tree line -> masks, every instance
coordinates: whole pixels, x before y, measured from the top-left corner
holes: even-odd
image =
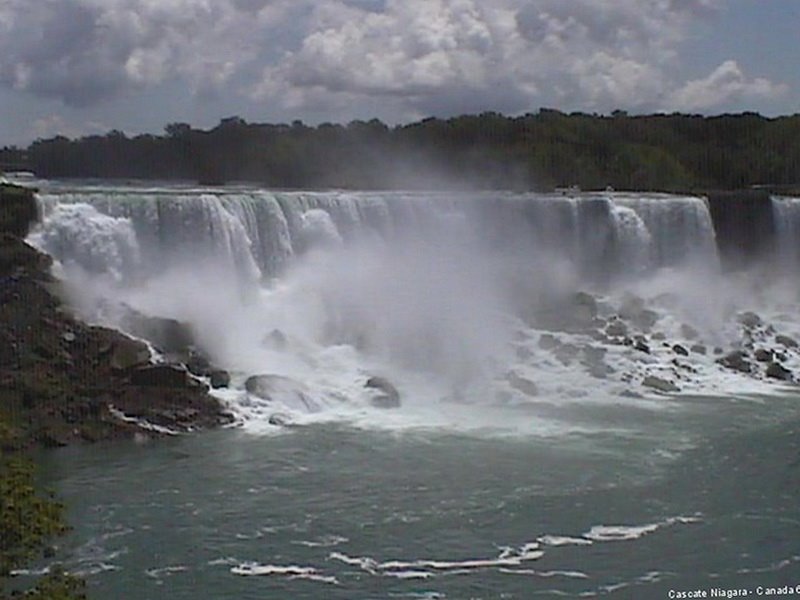
[[[492,112],[444,119],[432,118],[391,128],[378,120],[309,126],[298,120],[290,124],[250,123],[239,117],[224,118],[210,130],[197,129],[183,122],[166,125],[163,135],[144,134],[131,137],[118,130],[71,140],[63,136],[37,140],[25,149],[7,147],[0,151],[0,163],[27,163],[39,176],[188,180],[208,184],[248,181],[281,188],[423,188],[450,186],[528,190],[577,185],[584,189],[680,190],[701,189],[735,189],[757,185],[797,185],[800,181],[800,115],[768,118],[752,112],[711,116],[676,114],[629,115],[621,110],[608,115],[563,112],[549,108],[513,118]]]

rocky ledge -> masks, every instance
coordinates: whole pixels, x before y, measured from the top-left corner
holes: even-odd
[[[232,417],[209,392],[206,383],[191,373],[184,364],[154,364],[148,344],[111,329],[86,324],[75,317],[61,299],[59,282],[50,275],[51,259],[26,243],[23,238],[36,216],[36,207],[32,191],[3,185],[0,189],[0,440],[5,448],[22,447],[38,443],[47,446],[57,446],[79,441],[93,442],[106,439],[132,437],[137,434],[164,435],[231,423]]]

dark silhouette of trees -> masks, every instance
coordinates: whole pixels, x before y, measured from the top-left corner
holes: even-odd
[[[631,115],[619,110],[607,116],[545,109],[513,118],[492,112],[444,119],[431,118],[391,128],[378,120],[309,126],[298,120],[290,124],[249,123],[238,116],[223,118],[215,128],[201,131],[185,123],[168,123],[162,135],[126,136],[121,130],[72,140],[61,136],[34,142],[28,149],[6,148],[0,151],[0,162],[17,163],[22,156],[38,174],[47,177],[79,177],[177,179],[212,184],[247,180],[274,187],[409,188],[448,186],[518,189],[546,189],[577,184],[586,189],[596,188],[682,190],[701,188],[733,189],[760,184],[787,185],[800,183],[800,115],[770,118],[753,113],[727,114],[710,117],[680,114]]]

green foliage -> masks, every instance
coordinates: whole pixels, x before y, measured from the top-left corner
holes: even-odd
[[[249,123],[239,117],[227,117],[211,130],[198,130],[185,123],[169,123],[163,136],[145,135],[130,138],[118,131],[71,140],[61,137],[37,141],[26,150],[5,149],[10,159],[23,155],[40,176],[114,177],[200,180],[211,184],[237,180],[257,181],[276,187],[420,187],[438,178],[466,186],[524,189],[576,184],[587,189],[597,188],[683,190],[690,188],[739,188],[757,184],[796,184],[800,182],[800,115],[768,118],[752,113],[708,117],[678,114],[631,115],[615,110],[610,116],[544,110],[514,118],[491,112],[445,119],[430,118],[411,124],[391,128],[377,120],[352,122],[346,126],[325,123],[313,128],[297,120],[290,125]]]
[[[0,576],[7,576],[11,570],[21,567],[39,556],[46,542],[53,537],[64,533],[67,529],[63,519],[63,507],[49,498],[42,497],[36,490],[33,480],[33,467],[29,461],[16,456],[0,461]]]
[[[85,582],[78,578],[67,575],[57,569],[40,579],[33,589],[23,592],[13,592],[7,600],[86,600],[85,587]],[[6,597],[0,595],[0,600],[5,600]]]

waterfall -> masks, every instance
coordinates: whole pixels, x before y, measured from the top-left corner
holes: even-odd
[[[776,232],[776,248],[779,266],[784,269],[791,269],[796,268],[797,261],[800,256],[800,198],[773,196],[771,200]]]
[[[679,265],[690,259],[712,264],[717,260],[712,222],[703,198],[660,195],[588,194],[575,197],[548,195],[496,193],[469,194],[381,192],[276,192],[261,190],[136,189],[118,188],[53,191],[40,195],[44,218],[38,236],[44,248],[60,260],[74,261],[93,272],[104,268],[118,280],[149,273],[154,275],[170,267],[212,261],[246,281],[279,276],[294,259],[320,240],[349,242],[371,238],[387,241],[409,235],[452,244],[456,239],[522,256],[548,256],[570,263],[579,275],[599,282],[620,274],[629,275],[656,268]],[[787,229],[783,236],[789,240],[800,227],[798,216],[779,218]],[[79,228],[84,228],[83,236],[96,239],[86,244],[104,244],[104,250],[77,247],[75,240]],[[790,199],[775,199],[775,211],[790,213],[794,205]]]

